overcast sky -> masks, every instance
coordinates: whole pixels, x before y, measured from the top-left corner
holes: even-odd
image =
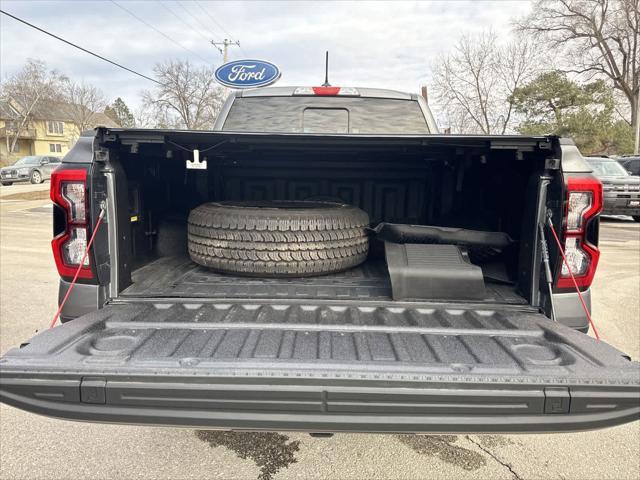
[[[428,80],[429,66],[439,54],[445,52],[461,35],[491,28],[505,39],[509,37],[511,19],[529,12],[529,1],[339,2],[242,2],[153,0],[139,1],[118,0],[118,3],[174,41],[167,38],[124,11],[111,1],[74,1],[0,0],[2,9],[42,28],[146,75],[151,75],[154,63],[173,58],[187,58],[195,64],[222,64],[222,56],[207,40],[219,41],[230,35],[241,42],[241,48],[230,47],[230,59],[253,58],[268,60],[281,67],[282,75],[278,85],[318,85],[324,80],[324,50],[330,51],[330,80],[333,85],[372,86],[417,92],[420,85]],[[110,99],[120,96],[131,106],[138,106],[140,90],[154,86],[151,82],[126,72],[0,14],[0,73],[3,78],[20,68],[27,58],[37,58],[77,80],[83,79],[101,88]]]

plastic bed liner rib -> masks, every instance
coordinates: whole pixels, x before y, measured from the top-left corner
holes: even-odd
[[[260,304],[228,301],[221,303],[140,303],[114,305],[38,335],[22,348],[11,350],[0,361],[0,400],[21,408],[56,417],[97,421],[237,429],[409,432],[567,431],[603,427],[635,420],[640,414],[640,366],[615,349],[525,309],[507,311],[423,305],[352,306],[271,301]]]

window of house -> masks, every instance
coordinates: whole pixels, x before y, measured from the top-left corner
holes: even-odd
[[[16,143],[13,147],[13,152],[16,153],[20,152],[20,147],[19,143]]]
[[[61,151],[61,144],[49,144],[50,152],[53,153],[60,153]]]
[[[60,121],[48,121],[47,123],[48,133],[51,134],[61,135],[64,134],[64,123]]]

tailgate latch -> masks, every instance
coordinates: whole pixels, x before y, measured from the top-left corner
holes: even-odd
[[[544,407],[544,414],[560,414],[569,413],[571,399],[568,387],[548,387],[544,389],[545,398]]]
[[[82,403],[99,404],[106,404],[106,379],[98,377],[86,377],[81,380],[80,387],[80,398]]]

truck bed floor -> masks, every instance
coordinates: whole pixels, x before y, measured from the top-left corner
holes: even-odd
[[[122,296],[140,298],[200,298],[221,299],[225,298],[286,299],[372,300],[391,301],[391,285],[386,265],[381,261],[368,261],[358,267],[339,273],[314,277],[288,278],[261,278],[234,276],[215,272],[194,263],[187,257],[161,257],[134,271],[132,276],[133,284],[122,292]],[[518,294],[513,286],[486,282],[487,295],[485,299],[472,303],[492,303],[518,305],[526,305],[526,300]]]

